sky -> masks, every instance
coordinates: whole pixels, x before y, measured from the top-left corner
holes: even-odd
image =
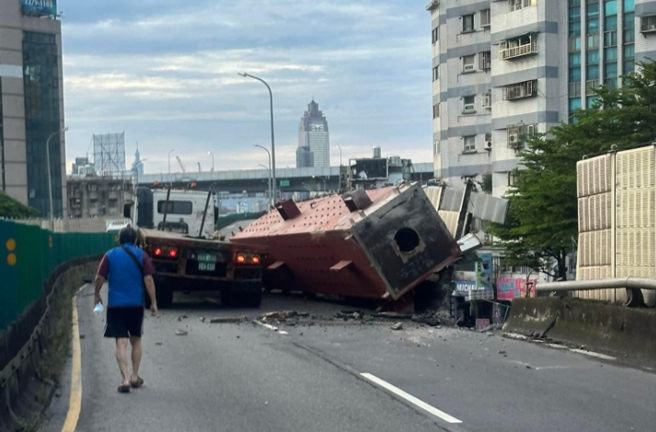
[[[168,172],[168,150],[174,150],[171,157],[179,156],[189,171],[197,171],[198,161],[204,171],[211,169],[210,150],[215,156],[215,170],[251,169],[267,163],[267,154],[253,145],[270,145],[269,97],[265,85],[237,75],[245,71],[265,79],[273,89],[277,168],[294,167],[300,118],[313,97],[328,120],[331,144],[331,165],[339,166],[339,145],[345,162],[352,157],[370,157],[373,146],[381,146],[383,155],[397,155],[418,162],[431,162],[432,143],[430,15],[425,11],[426,0],[292,0],[139,0],[90,1],[86,0],[58,0],[62,21],[64,80],[68,171],[74,158],[88,155],[93,133],[125,132],[127,167],[132,163],[137,142],[147,173]],[[171,171],[180,171],[174,158]]]

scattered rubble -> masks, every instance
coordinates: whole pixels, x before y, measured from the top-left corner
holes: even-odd
[[[205,317],[200,317],[199,320],[201,322],[205,322],[206,318],[205,320]]]
[[[241,316],[233,317],[218,317],[210,319],[210,323],[214,324],[219,323],[219,324],[232,323],[239,323],[248,320],[248,318],[245,314]]]
[[[398,322],[389,328],[392,330],[398,331],[403,329],[403,324],[402,322]]]
[[[156,342],[155,343],[156,346],[160,346],[164,344],[160,341]]]
[[[395,312],[380,312],[373,315],[377,318],[394,319],[396,320],[401,319],[411,319],[413,315],[411,314],[407,314]]]
[[[179,329],[177,330],[176,330],[175,334],[179,336],[184,336],[188,334],[188,332],[184,330]]]
[[[413,322],[420,323],[428,325],[432,327],[435,327],[441,324],[441,322],[436,316],[432,314],[427,314],[429,315],[412,315],[411,319]]]
[[[285,321],[286,320],[294,317],[299,316],[298,312],[293,310],[289,310],[287,311],[275,311],[266,313],[261,315],[259,319],[262,321],[273,320]]]

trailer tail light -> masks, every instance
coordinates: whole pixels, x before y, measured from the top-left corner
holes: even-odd
[[[244,264],[246,261],[246,257],[244,255],[240,254],[236,256],[236,262],[239,264]]]
[[[157,256],[161,256],[162,254],[162,249],[158,247],[154,251],[154,255]]]
[[[252,264],[256,265],[260,263],[260,259],[259,256],[256,255],[252,257],[251,262]]]
[[[172,258],[176,258],[178,254],[177,249],[170,249],[169,252],[169,256]]]

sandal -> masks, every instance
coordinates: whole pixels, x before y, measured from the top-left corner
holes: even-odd
[[[118,386],[118,392],[121,393],[129,393],[130,391],[130,385],[126,385],[122,384]]]
[[[141,377],[137,377],[139,378],[135,381],[131,381],[130,385],[131,385],[132,388],[139,388],[144,385],[144,381]]]

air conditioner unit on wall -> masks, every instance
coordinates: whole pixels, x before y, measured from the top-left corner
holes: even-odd
[[[487,141],[485,144],[485,150],[491,150],[492,148],[492,143],[491,141]]]
[[[535,129],[535,125],[527,125],[527,130],[526,128],[527,134],[527,135],[531,135],[535,134],[536,130]]]
[[[509,132],[508,135],[508,144],[510,148],[516,149],[520,147],[519,133],[517,132]]]

